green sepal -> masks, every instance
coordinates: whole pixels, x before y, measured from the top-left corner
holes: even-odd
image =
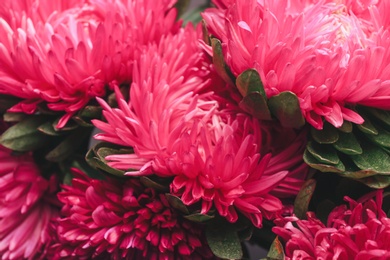
[[[362,142],[361,145],[363,149],[363,153],[358,155],[351,156],[351,158],[358,168],[363,169],[373,170],[379,173],[386,174],[390,174],[390,156],[383,150],[379,147],[368,142]]]
[[[294,202],[294,214],[300,219],[305,219],[306,217],[306,213],[308,210],[310,201],[314,193],[316,186],[316,180],[314,179],[309,179],[304,183],[299,192]]]
[[[269,108],[271,112],[280,122],[282,126],[286,127],[299,128],[305,125],[305,120],[302,114],[298,98],[295,94],[289,91],[287,91],[279,94],[270,98],[268,102]]]
[[[335,127],[330,124],[326,122],[325,122],[322,130],[318,130],[313,127],[311,129],[311,135],[314,140],[318,143],[323,144],[332,144],[336,142],[339,138],[339,133]]]
[[[28,117],[28,115],[24,113],[13,113],[7,112],[3,114],[3,120],[6,122],[19,122]]]
[[[231,85],[234,85],[232,78],[234,78],[228,66],[226,65],[223,54],[222,46],[221,42],[217,39],[212,37],[211,41],[211,45],[213,50],[213,62],[216,71],[225,82]]]
[[[57,118],[52,124],[53,127],[56,131],[61,132],[65,132],[74,130],[80,126],[72,120],[69,120],[64,127],[60,128],[57,128],[57,126],[60,120],[60,118]]]
[[[339,137],[338,139],[333,145],[337,150],[345,154],[349,155],[353,155],[362,154],[363,151],[361,146],[360,145],[360,144],[353,133],[349,133],[339,132]]]
[[[364,117],[364,123],[356,126],[362,132],[366,134],[375,135],[379,134],[377,130],[368,118]]]
[[[268,107],[266,99],[258,92],[252,92],[246,96],[240,101],[239,106],[242,109],[248,113],[259,119],[264,120],[271,120],[272,118],[270,111]]]
[[[73,154],[75,153],[75,151],[79,149],[79,144],[80,144],[89,136],[90,132],[88,131],[75,131],[75,132],[68,136],[58,145],[45,156],[45,159],[52,162],[58,162],[63,161]]]
[[[340,162],[340,160],[336,152],[331,145],[321,145],[313,141],[309,141],[306,148],[311,155],[321,163],[336,165]]]
[[[236,79],[236,85],[239,91],[243,97],[244,97],[251,93],[256,92],[260,93],[265,99],[267,98],[259,73],[254,69],[248,69],[241,73]]]
[[[390,183],[390,176],[380,175],[377,175],[369,177],[362,179],[358,179],[358,180],[371,188],[376,189],[383,189],[389,187]]]
[[[47,135],[52,136],[59,136],[64,134],[64,132],[56,131],[58,130],[53,127],[53,123],[49,121],[48,121],[39,126],[37,129],[41,132]]]
[[[331,165],[323,163],[318,160],[306,149],[304,153],[304,154],[303,158],[306,164],[315,169],[319,170],[323,172],[328,172],[341,173],[345,171],[345,167],[341,160],[340,160],[338,164],[334,165]]]
[[[187,207],[180,198],[169,193],[166,193],[165,196],[169,203],[173,208],[178,210],[184,214],[188,214],[187,215],[190,213]]]
[[[37,128],[47,120],[45,117],[37,116],[31,116],[14,125],[9,128],[1,135],[0,140],[0,144],[12,150],[21,152],[32,151],[44,146],[48,142],[50,141],[50,137],[40,132]]]
[[[203,36],[203,40],[207,45],[211,46],[211,41],[209,33],[207,27],[206,23],[204,19],[203,18],[201,22],[202,24],[202,30]]]
[[[344,121],[341,127],[337,129],[340,131],[346,133],[351,133],[353,130],[353,124],[351,122],[347,121],[344,120]]]
[[[169,191],[169,183],[165,184],[167,185],[162,184],[163,181],[167,181],[166,178],[160,182],[157,181],[152,178],[152,176],[141,176],[140,178],[140,182],[146,187],[151,188],[157,191],[165,192]]]
[[[193,214],[186,215],[183,217],[189,220],[194,222],[198,222],[200,223],[209,221],[215,218],[215,216],[213,215],[197,213],[193,213]]]
[[[207,242],[214,255],[220,258],[225,259],[240,259],[243,257],[243,253],[240,240],[235,227],[230,223],[222,223],[225,221],[214,221],[213,223],[208,225],[206,229],[206,236]]]
[[[178,0],[175,5],[175,7],[177,11],[177,18],[180,18],[187,10],[189,6],[190,2],[190,0]]]
[[[373,116],[385,124],[389,126],[390,126],[390,111],[383,110],[372,108],[365,108],[364,110],[366,111]]]
[[[285,259],[285,255],[283,246],[278,237],[276,237],[274,241],[272,243],[269,250],[266,258],[264,259],[269,260],[283,260]]]
[[[390,132],[388,131],[387,131],[378,125],[376,125],[377,133],[376,135],[367,134],[366,136],[372,141],[381,147],[390,148]]]
[[[86,161],[94,168],[112,174],[116,176],[123,177],[125,173],[125,171],[116,169],[109,166],[106,162],[105,157],[112,154],[126,154],[134,152],[132,150],[122,149],[114,145],[109,143],[102,142],[97,144],[94,147],[88,151],[86,155]]]

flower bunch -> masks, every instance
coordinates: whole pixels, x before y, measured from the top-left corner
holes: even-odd
[[[0,259],[234,259],[258,257],[244,249],[251,243],[270,248],[269,259],[386,259],[390,257],[388,204],[390,180],[390,80],[389,73],[390,21],[387,16],[389,1],[331,1],[213,0],[191,11],[185,11],[188,0],[85,0],[79,1],[5,0],[0,7],[0,172]]]

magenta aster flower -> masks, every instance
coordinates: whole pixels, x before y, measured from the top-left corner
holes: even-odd
[[[49,228],[51,220],[57,217],[59,210],[50,203],[51,198],[56,190],[56,183],[53,178],[49,181],[43,178],[40,174],[38,168],[33,161],[30,155],[12,156],[10,150],[0,147],[0,253],[1,259],[44,259],[46,255],[47,250],[51,243],[52,239]]]
[[[34,0],[23,1],[17,0],[3,2],[0,12],[0,33],[4,36],[0,40],[0,93],[16,96],[24,99],[9,110],[13,112],[33,113],[36,109],[38,104],[44,101],[50,110],[66,112],[57,127],[62,127],[73,114],[82,108],[92,99],[97,96],[104,96],[109,83],[113,81],[121,83],[131,80],[132,62],[138,46],[156,41],[164,34],[179,29],[180,23],[175,23],[176,15],[176,10],[172,8],[175,1],[169,0],[157,1],[146,0],[142,1],[124,0],[102,1],[97,0],[85,1],[61,1],[55,0],[50,3]]]
[[[308,220],[300,220],[294,217],[276,221],[278,227],[274,227],[273,231],[285,241],[285,249],[286,259],[346,259],[390,259],[390,220],[382,209],[382,190],[376,193],[375,200],[367,196],[361,199],[357,202],[347,197],[345,199],[349,204],[349,206],[343,205],[335,208],[329,215],[327,226],[321,223],[312,212],[307,213]]]
[[[226,62],[236,76],[247,69],[254,68],[259,72],[264,85],[267,96],[271,97],[285,91],[291,91],[298,96],[302,112],[308,122],[318,129],[322,128],[324,119],[339,128],[345,120],[359,124],[363,123],[363,118],[350,108],[358,104],[384,109],[390,109],[389,63],[390,59],[389,47],[390,43],[389,33],[388,3],[382,1],[237,1],[226,10],[211,9],[203,14],[211,33],[222,40]],[[372,2],[369,8],[363,3]]]
[[[62,217],[59,221],[58,230],[60,244],[56,245],[57,253],[55,259],[67,258],[72,259],[88,259],[102,257],[108,259],[206,259],[214,257],[203,238],[203,227],[198,224],[185,219],[170,207],[164,194],[160,194],[150,188],[144,188],[137,179],[120,180],[108,179],[107,181],[91,179],[82,173],[75,170],[75,177],[72,181],[72,186],[64,185],[63,190],[58,196],[65,205],[62,210]]]

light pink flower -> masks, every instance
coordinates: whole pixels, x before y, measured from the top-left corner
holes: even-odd
[[[177,30],[181,25],[175,21],[176,11],[172,7],[175,1],[170,0],[156,1],[111,0],[107,1],[94,0],[86,1],[61,1],[55,0],[48,3],[36,0],[23,1],[19,0],[6,1],[1,5],[0,32],[3,36],[0,40],[0,92],[24,99],[9,110],[15,112],[34,113],[38,104],[44,102],[50,110],[66,112],[57,127],[62,127],[73,114],[82,108],[92,99],[104,96],[109,83],[115,81],[119,84],[131,81],[132,62],[138,46],[157,41],[163,34]]]
[[[48,248],[52,241],[49,228],[51,220],[57,217],[59,210],[49,202],[57,188],[54,178],[49,181],[41,176],[38,168],[33,161],[31,155],[12,156],[10,150],[0,147],[0,254],[0,258],[5,260],[16,259],[44,259]]]
[[[226,10],[210,9],[203,14],[211,32],[222,41],[225,59],[235,76],[247,69],[254,68],[260,73],[268,98],[285,91],[291,91],[298,96],[302,112],[308,122],[318,129],[322,128],[324,119],[339,128],[345,120],[360,124],[364,119],[350,108],[357,104],[386,109],[390,109],[390,73],[390,54],[389,19],[386,11],[389,4],[382,1],[376,5],[369,5],[360,1],[336,1],[237,1]]]
[[[56,246],[57,254],[53,259],[89,259],[93,258],[112,259],[208,259],[214,257],[207,245],[203,236],[203,226],[185,219],[171,208],[164,194],[161,194],[150,188],[145,188],[138,179],[118,180],[113,179],[103,180],[91,179],[80,172],[75,171],[75,177],[72,181],[72,186],[64,185],[63,190],[58,196],[65,205],[62,210],[62,217],[59,221],[58,230],[60,241]]]
[[[357,202],[347,197],[345,199],[349,204],[348,208],[346,205],[337,207],[331,212],[328,218],[328,222],[326,226],[319,221],[312,212],[307,213],[308,220],[300,220],[294,217],[276,221],[278,227],[274,227],[273,230],[285,243],[285,249],[286,259],[322,259],[326,260],[337,259],[345,260],[350,259],[360,260],[367,259],[390,259],[390,220],[382,209],[382,202],[383,198],[382,191],[376,193],[376,199],[371,199],[372,194],[361,199]]]

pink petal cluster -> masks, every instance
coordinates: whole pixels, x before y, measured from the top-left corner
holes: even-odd
[[[345,199],[350,205],[343,205],[335,208],[330,214],[328,218],[328,222],[326,226],[311,212],[307,213],[308,220],[300,220],[294,217],[281,220],[275,221],[278,226],[272,229],[285,243],[285,249],[286,259],[337,259],[344,260],[353,259],[357,260],[370,259],[390,259],[390,220],[382,209],[383,196],[382,191],[378,191],[374,199],[370,198],[372,194],[364,197],[357,202],[347,197]]]
[[[124,83],[131,80],[132,63],[138,47],[151,42],[159,41],[160,37],[168,32],[175,31],[180,27],[180,23],[176,22],[176,10],[172,8],[175,1],[171,0],[156,1],[150,0],[137,1],[133,0],[122,0],[102,1],[98,0],[68,1],[53,0],[48,3],[36,0],[7,0],[2,2],[0,10],[0,34],[4,36],[0,40],[0,93],[16,96],[24,99],[9,110],[13,112],[35,113],[38,104],[45,102],[48,108],[55,111],[65,112],[57,127],[63,127],[71,116],[86,105],[92,98],[104,96],[108,85],[112,82]]]
[[[260,74],[267,96],[271,97],[285,91],[291,91],[298,96],[302,112],[307,121],[317,129],[322,129],[324,119],[339,128],[345,120],[360,124],[364,119],[351,108],[358,104],[384,109],[390,109],[390,61],[390,40],[388,11],[389,5],[388,1],[261,1],[253,0],[247,1],[237,0],[232,2],[227,1],[218,9],[209,9],[202,15],[208,25],[210,32],[222,41],[225,59],[235,76],[250,68],[255,68]]]
[[[219,214],[231,222],[237,221],[239,211],[249,218],[256,226],[261,227],[263,215],[270,219],[282,209],[282,203],[278,197],[286,197],[297,194],[308,168],[301,159],[305,143],[303,133],[299,136],[291,129],[274,134],[276,127],[261,123],[240,111],[235,105],[209,91],[210,87],[220,88],[215,77],[212,66],[197,42],[200,36],[190,25],[175,34],[162,39],[158,45],[149,45],[142,53],[134,65],[133,77],[128,100],[116,89],[118,108],[111,108],[104,100],[99,99],[106,122],[95,120],[94,125],[104,132],[95,136],[97,139],[133,148],[134,154],[113,154],[105,158],[113,168],[124,170],[130,175],[140,175],[155,174],[162,177],[173,177],[171,192],[180,197],[186,205],[201,204],[201,213],[205,214],[215,207]],[[282,144],[277,144],[279,139],[286,141]]]
[[[187,220],[171,208],[164,194],[160,193],[153,189],[144,187],[138,179],[119,180],[113,179],[103,180],[91,179],[78,170],[74,170],[75,177],[72,181],[72,186],[64,185],[63,191],[58,194],[60,201],[64,203],[58,225],[59,244],[54,246],[56,253],[53,259],[90,259],[94,258],[111,259],[212,259],[213,255],[205,242],[202,225]]]
[[[34,259],[45,259],[47,251],[53,239],[50,234],[50,221],[58,216],[59,211],[50,201],[57,188],[54,178],[49,181],[41,176],[38,168],[33,161],[31,155],[12,156],[11,151],[3,147],[0,147],[0,259],[7,260]]]

